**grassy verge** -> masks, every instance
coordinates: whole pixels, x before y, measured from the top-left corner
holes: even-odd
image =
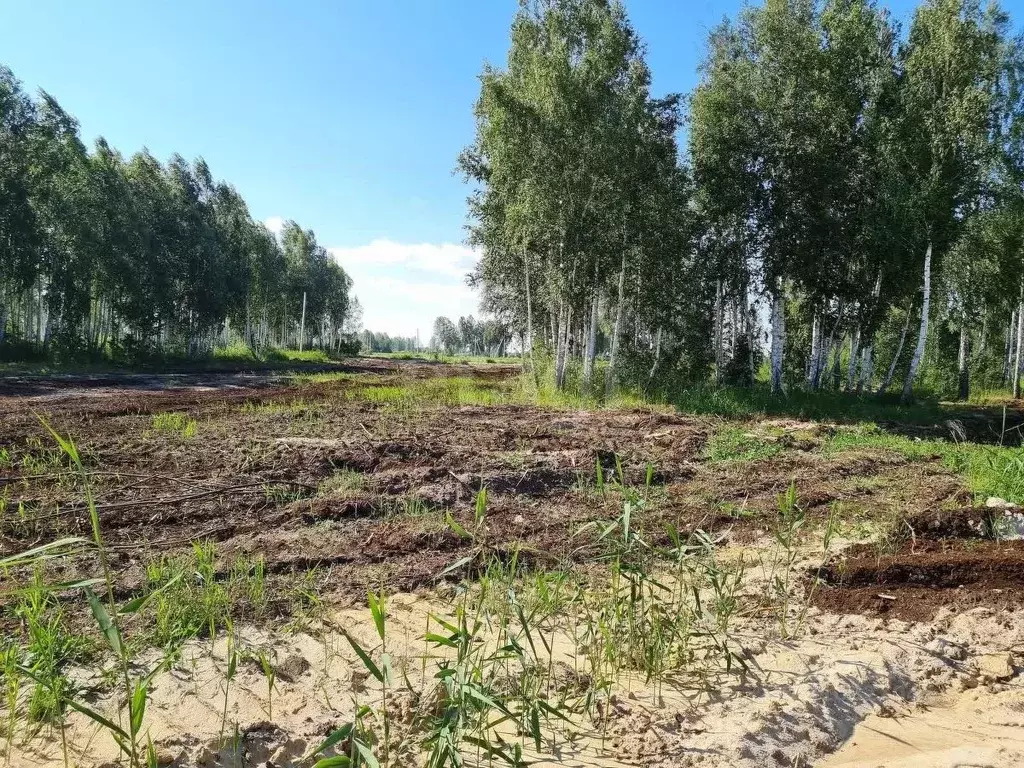
[[[929,459],[939,457],[945,465],[964,477],[977,502],[982,503],[990,496],[998,497],[1015,503],[1024,504],[1024,448],[987,445],[961,441],[913,438],[887,432],[872,423],[840,430],[826,440],[822,450],[827,453],[835,453],[858,450],[883,450],[900,454],[911,460]]]

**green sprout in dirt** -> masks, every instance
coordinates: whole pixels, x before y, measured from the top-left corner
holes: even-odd
[[[153,415],[151,423],[154,431],[161,434],[175,435],[187,440],[194,438],[197,430],[197,422],[186,414],[175,412],[164,412]]]
[[[470,569],[474,566],[478,567],[486,563],[492,552],[487,529],[487,512],[488,496],[486,487],[481,487],[475,498],[472,528],[468,529],[454,519],[450,512],[446,512],[445,520],[449,528],[462,539],[472,543],[472,552],[445,568],[440,575],[441,578],[464,569]]]
[[[38,666],[38,659],[18,664],[18,672],[36,684],[33,700],[48,702],[56,715],[61,715],[65,709],[72,709],[91,719],[110,734],[133,768],[141,768],[148,750],[141,740],[150,680],[164,665],[159,664],[145,676],[134,675],[129,651],[123,640],[121,621],[139,612],[149,597],[138,598],[120,606],[114,598],[114,580],[102,535],[95,499],[78,450],[72,441],[61,436],[43,421],[83,483],[92,536],[91,541],[73,538],[59,540],[0,560],[0,572],[23,565],[37,565],[52,558],[87,549],[95,553],[99,562],[102,578],[71,584],[47,585],[37,582],[35,597],[30,597],[28,611],[36,625],[35,638],[28,648],[55,650],[61,646],[59,624],[39,622],[41,600],[52,591],[79,589],[83,592],[104,641],[116,659],[124,692],[123,706],[127,708],[127,728],[115,723],[86,705],[53,665]],[[97,583],[103,587],[105,599],[97,595],[92,588]]]

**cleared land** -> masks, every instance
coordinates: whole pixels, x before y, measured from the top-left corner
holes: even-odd
[[[154,679],[148,725],[164,763],[293,765],[353,712],[352,699],[375,708],[366,735],[381,759],[380,712],[398,705],[385,755],[392,764],[415,763],[429,716],[430,664],[451,649],[427,652],[422,636],[464,601],[523,630],[531,624],[514,606],[545,604],[535,623],[548,642],[530,652],[545,702],[543,739],[534,743],[528,723],[501,736],[560,764],[856,765],[877,764],[877,755],[852,753],[864,717],[904,717],[916,724],[928,711],[970,709],[979,729],[966,741],[926,753],[926,735],[893,765],[939,765],[968,756],[988,764],[1013,765],[1024,759],[1021,665],[1024,661],[1024,542],[1012,539],[1015,518],[982,502],[1024,490],[1016,412],[977,409],[936,424],[828,424],[781,417],[737,420],[682,415],[667,407],[598,408],[530,404],[512,366],[375,360],[293,379],[279,374],[11,378],[0,383],[0,558],[64,537],[92,535],[82,481],[40,421],[73,438],[81,452],[120,602],[155,595],[124,627],[134,655],[159,667],[157,648],[175,647],[174,657]],[[75,589],[47,593],[35,615],[15,588],[32,580],[25,568],[4,575],[5,629],[19,647],[32,649],[31,622],[58,621],[67,636],[85,638],[55,666],[100,708],[118,712],[95,622]],[[74,763],[90,765],[116,758],[112,741],[81,714],[42,704],[27,682],[15,693],[17,726],[8,730],[8,752],[24,763],[62,759],[54,722],[64,721]],[[372,656],[384,651],[365,606],[368,591],[390,595],[388,652],[407,677],[392,680],[391,700],[366,673],[345,632]],[[98,576],[95,551],[48,560],[38,579],[66,583]],[[233,647],[247,648],[249,664],[223,685]],[[471,597],[496,582],[505,595],[500,609]],[[636,637],[666,628],[666,641],[654,648]],[[510,695],[508,661],[491,688]],[[206,600],[207,611],[177,611],[174,603]],[[479,645],[504,636],[484,621]],[[585,632],[609,632],[599,654]],[[634,611],[623,624],[603,612]],[[659,603],[674,616],[650,618]]]

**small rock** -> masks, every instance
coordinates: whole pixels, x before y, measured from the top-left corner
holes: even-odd
[[[176,754],[171,750],[165,747],[161,747],[156,750],[155,758],[157,766],[170,766],[176,763],[180,756],[180,754]]]
[[[994,653],[981,656],[977,659],[978,670],[984,683],[1009,680],[1014,676],[1015,672],[1012,655],[1008,653]]]
[[[281,680],[287,682],[294,682],[310,669],[310,663],[305,658],[298,654],[292,654],[283,660],[276,668],[276,676]]]
[[[964,660],[967,656],[967,650],[963,645],[951,642],[943,638],[935,638],[924,646],[927,651],[937,657],[955,660]]]
[[[1004,510],[1011,511],[1019,509],[1019,506],[1002,498],[996,497],[988,497],[984,506],[989,509]]]
[[[892,718],[896,717],[897,713],[895,709],[889,704],[884,702],[875,706],[874,711],[875,715],[881,718]]]
[[[978,687],[979,683],[977,677],[971,676],[965,676],[960,679],[960,685],[962,690],[968,690],[973,689]]]

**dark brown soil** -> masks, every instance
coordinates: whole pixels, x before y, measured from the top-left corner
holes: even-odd
[[[704,459],[707,442],[723,422],[651,409],[576,411],[520,405],[450,407],[371,402],[356,391],[363,387],[441,376],[472,377],[484,388],[502,389],[515,368],[369,360],[351,366],[349,378],[294,386],[275,376],[164,382],[141,388],[109,380],[98,386],[53,382],[0,394],[0,451],[7,450],[14,465],[0,470],[0,497],[7,500],[0,522],[0,556],[63,536],[89,533],[81,483],[62,464],[39,417],[75,440],[84,456],[106,540],[123,590],[139,584],[146,561],[191,549],[192,541],[213,540],[225,570],[236,555],[263,555],[271,575],[317,570],[321,587],[335,600],[364,600],[366,589],[411,590],[436,584],[444,568],[474,552],[474,543],[456,535],[445,522],[446,512],[470,528],[477,491],[488,488],[487,525],[481,536],[492,551],[524,550],[523,558],[543,564],[593,558],[597,553],[591,537],[578,533],[588,522],[616,518],[623,508],[619,494],[598,492],[594,469],[599,462],[607,478],[615,476],[617,455],[628,485],[643,487],[650,464],[653,479],[645,506],[634,513],[635,524],[653,541],[664,541],[666,525],[713,531],[735,541],[755,540],[772,526],[779,494],[795,481],[802,507],[813,517],[824,517],[837,502],[849,524],[899,512],[924,515],[967,500],[962,483],[936,460],[915,461],[879,451],[824,456],[813,439],[797,441],[772,460],[710,463]],[[181,411],[198,422],[193,438],[154,432],[152,414]],[[358,487],[329,492],[322,484],[343,470],[362,474]],[[96,564],[80,560],[66,576],[92,575]],[[822,601],[866,586],[821,590]]]
[[[982,538],[978,528],[986,510],[965,509],[926,517],[920,523],[932,520],[933,526],[916,529],[914,536],[902,538],[895,553],[886,553],[871,545],[858,545],[850,548],[823,569],[820,575],[824,583],[815,593],[818,606],[832,611],[881,614],[908,620],[928,620],[943,606],[962,611],[980,604],[1003,608],[1024,606],[1024,541],[996,541]]]

